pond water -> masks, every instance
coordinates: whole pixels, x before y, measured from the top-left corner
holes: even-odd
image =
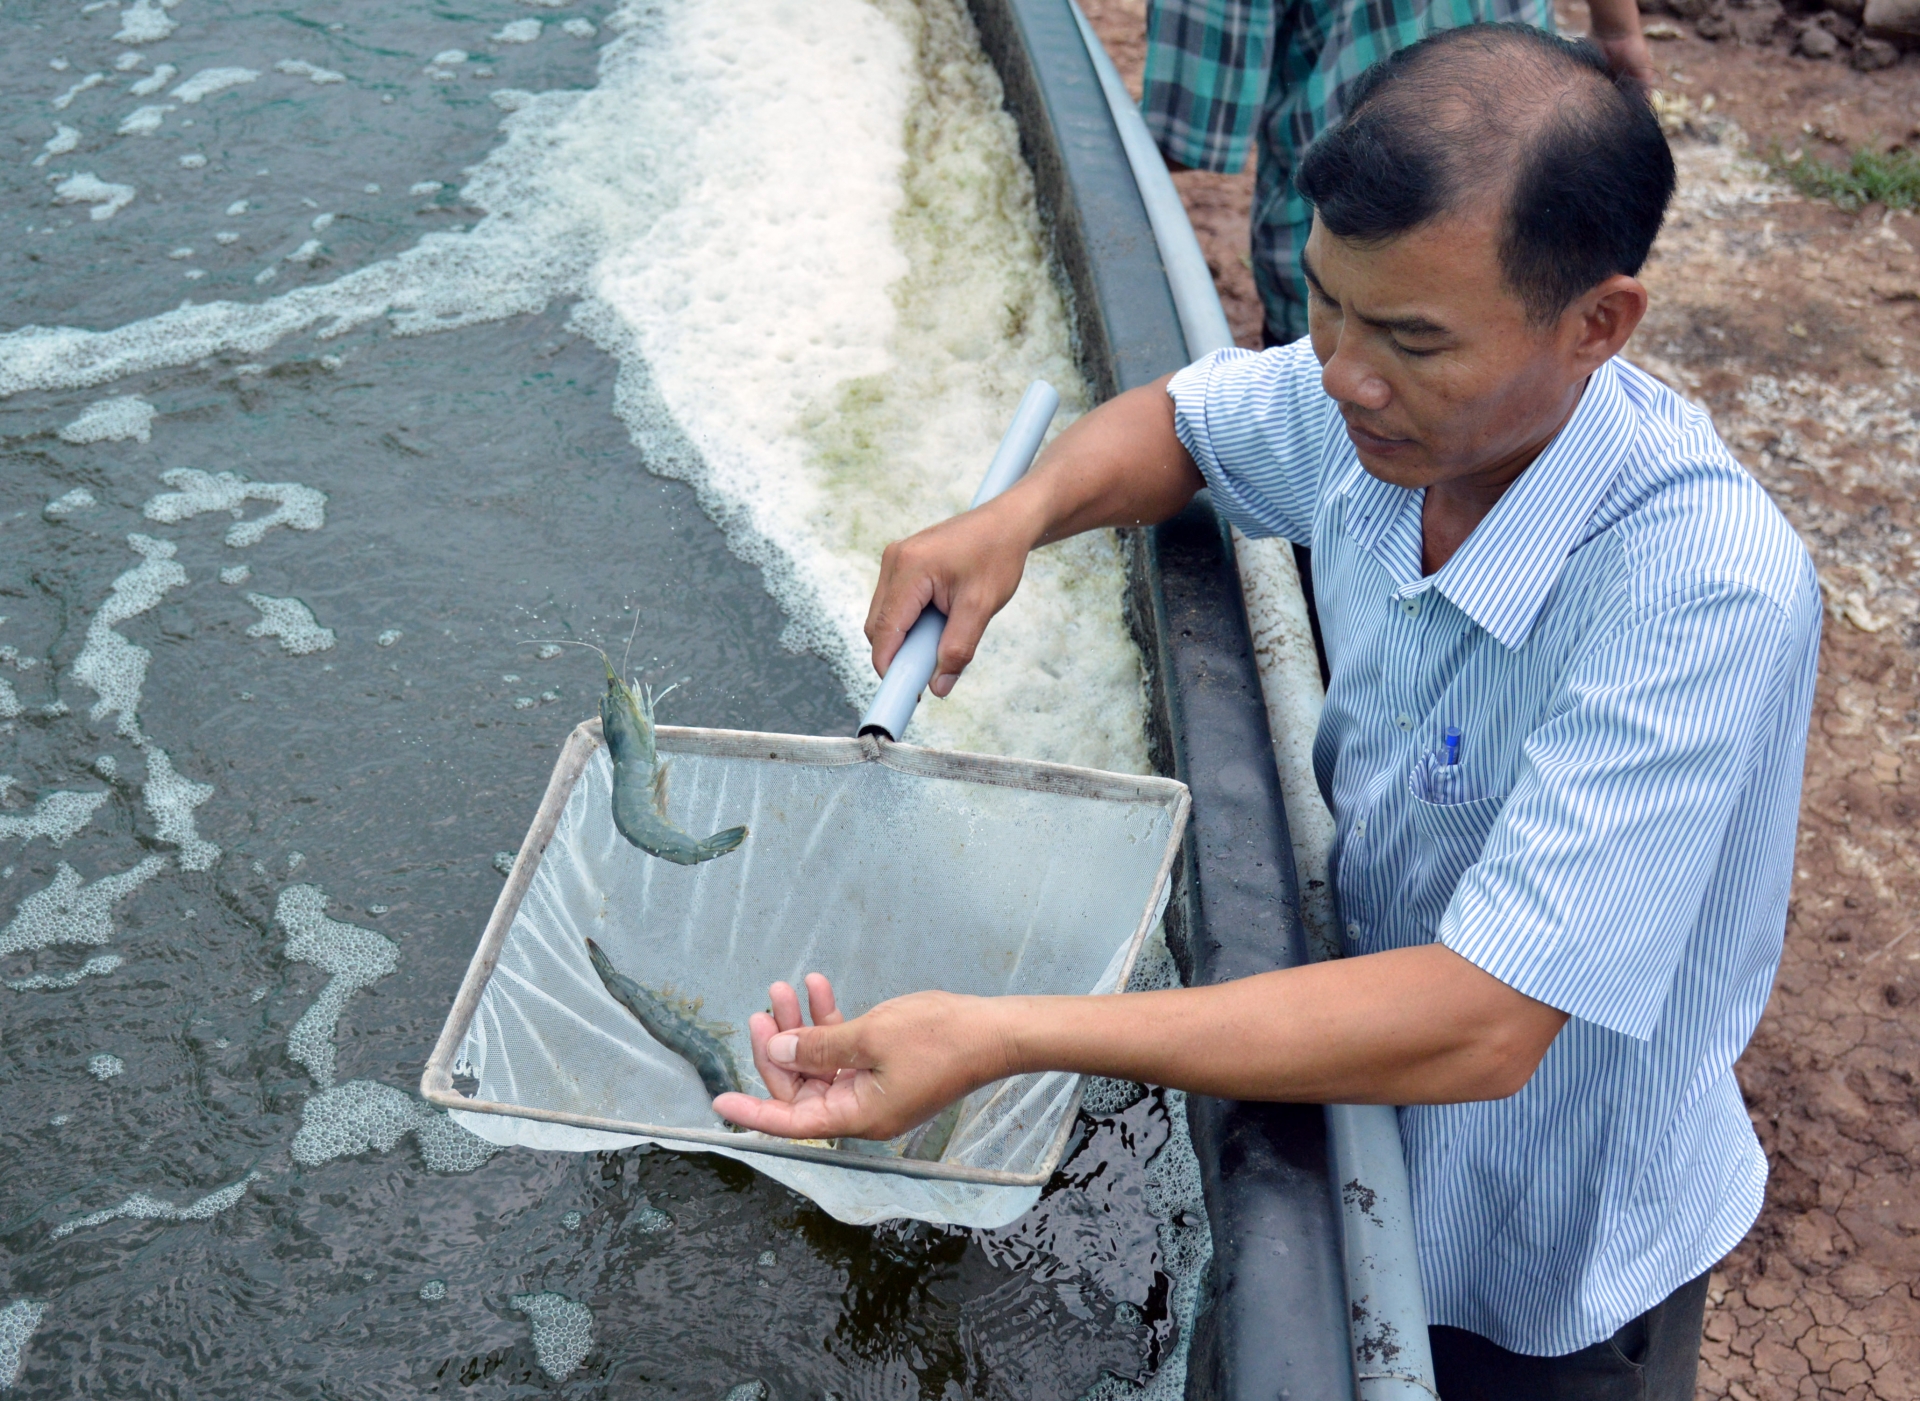
[[[1179,1394],[1188,1316],[1206,1239],[1179,1098],[1096,1085],[1069,1160],[1035,1211],[1002,1232],[849,1227],[746,1168],[697,1154],[494,1152],[413,1098],[420,1069],[566,732],[596,706],[598,662],[553,638],[627,645],[672,723],[849,734],[868,688],[857,631],[880,543],[963,505],[1020,390],[1038,374],[1085,402],[999,91],[951,0],[360,5],[10,4],[0,42],[0,261],[0,1086],[9,1168],[0,1184],[0,1387],[19,1395],[893,1397]],[[1139,665],[1120,621],[1118,554],[1099,537],[1045,552],[961,694],[920,721],[921,741],[1144,770]]]

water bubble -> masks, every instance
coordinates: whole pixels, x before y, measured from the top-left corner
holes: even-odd
[[[41,1320],[46,1306],[44,1302],[20,1298],[0,1311],[0,1390],[9,1389],[18,1382],[24,1369],[26,1345]]]
[[[246,629],[248,637],[277,637],[284,651],[297,656],[334,648],[337,638],[332,629],[320,626],[308,606],[296,598],[278,598],[250,592],[246,600],[262,613],[262,619]]]
[[[722,1401],[768,1401],[770,1394],[765,1384],[757,1379],[736,1385],[727,1392]]]
[[[251,571],[249,566],[242,564],[222,568],[219,572],[219,578],[222,583],[230,585],[238,585],[247,582],[251,577]]]
[[[510,1307],[529,1316],[532,1321],[533,1346],[538,1363],[552,1380],[561,1381],[573,1373],[591,1349],[593,1316],[588,1307],[553,1291],[515,1295],[509,1301]]]
[[[531,697],[522,696],[514,699],[512,703],[515,710],[523,710],[532,708],[538,703]]]
[[[583,1214],[577,1210],[572,1210],[565,1213],[562,1218],[562,1224],[564,1229],[571,1231],[578,1229],[583,1219]]]
[[[493,868],[503,876],[510,875],[517,854],[511,851],[499,851],[494,854],[492,861]]]
[[[548,660],[561,654],[564,648],[555,642],[540,645],[536,650],[536,657],[541,660]]]
[[[447,1295],[447,1285],[444,1279],[434,1278],[423,1283],[418,1292],[418,1297],[427,1301],[436,1301],[445,1299]]]
[[[179,166],[188,169],[201,169],[207,165],[207,157],[199,152],[183,154],[179,159]]]
[[[102,1053],[90,1058],[87,1069],[97,1080],[104,1082],[125,1072],[125,1062],[118,1057],[110,1054]]]
[[[756,1262],[759,1267],[770,1268],[776,1265],[777,1259],[775,1252],[768,1250],[760,1253]]]

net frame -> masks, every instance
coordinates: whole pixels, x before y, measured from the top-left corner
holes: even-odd
[[[1071,1135],[1084,1085],[1079,1079],[1040,1165],[1030,1173],[891,1157],[802,1143],[749,1131],[734,1132],[640,1122],[470,1097],[454,1088],[454,1067],[502,951],[580,775],[604,742],[598,717],[574,727],[556,762],[545,793],[493,909],[421,1078],[420,1093],[427,1102],[449,1110],[526,1119],[652,1140],[693,1151],[714,1148],[801,1160],[853,1170],[986,1186],[1029,1187],[1044,1185],[1057,1168]],[[1070,765],[918,747],[870,735],[847,739],[661,725],[656,728],[656,748],[661,755],[707,755],[753,762],[832,767],[880,763],[904,774],[1162,807],[1168,816],[1167,837],[1150,893],[1126,949],[1116,991],[1126,989],[1147,935],[1157,922],[1184,838],[1191,802],[1186,784],[1166,777],[1124,775]]]

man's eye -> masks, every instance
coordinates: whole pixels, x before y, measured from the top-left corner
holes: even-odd
[[[1424,358],[1440,354],[1440,348],[1416,348],[1408,346],[1396,339],[1393,343],[1397,351],[1407,356],[1415,358]]]

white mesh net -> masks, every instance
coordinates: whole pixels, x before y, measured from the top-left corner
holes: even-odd
[[[735,1134],[738,1145],[677,1142],[663,1129],[724,1130],[693,1067],[657,1042],[606,992],[585,953],[590,936],[620,970],[650,989],[699,1002],[701,1020],[734,1028],[727,1042],[747,1088],[760,1093],[744,1028],[774,980],[827,972],[848,1015],[904,992],[925,988],[980,994],[1117,992],[1161,906],[1184,815],[1185,793],[1176,783],[863,742],[662,730],[673,821],[696,834],[746,822],[752,833],[738,852],[688,868],[649,857],[623,841],[610,822],[612,769],[591,728],[581,727],[556,770],[555,785],[572,784],[537,867],[509,882],[495,932],[525,884],[461,1042],[456,1068],[477,1078],[476,1100],[633,1126],[633,1133],[492,1113],[455,1110],[464,1126],[494,1143],[581,1152],[654,1141],[737,1157],[853,1224],[899,1217],[981,1227],[1004,1225],[1029,1209],[1063,1149],[1079,1078],[1062,1074],[1023,1076],[971,1095],[938,1166],[858,1154],[867,1170],[768,1154],[759,1135]],[[960,1180],[971,1168],[1023,1175],[1019,1186]]]

